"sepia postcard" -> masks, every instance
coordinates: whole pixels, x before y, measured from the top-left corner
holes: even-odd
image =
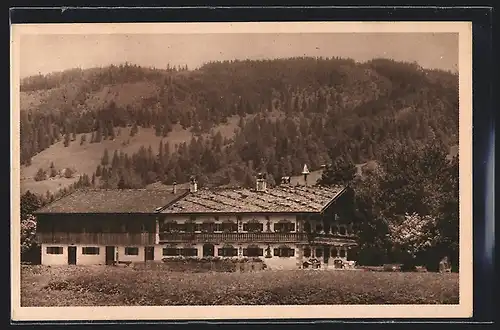
[[[271,22],[261,23],[12,24],[11,29],[11,149],[12,210],[11,217],[12,321],[135,320],[336,319],[355,318],[459,318],[472,316],[472,26],[466,22]]]

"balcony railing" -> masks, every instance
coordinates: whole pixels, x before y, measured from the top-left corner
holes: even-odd
[[[55,232],[53,233],[47,232],[45,233],[37,233],[37,239],[39,243],[60,244],[84,244],[107,245],[155,245],[155,233],[67,233]]]
[[[170,233],[164,232],[159,234],[159,238],[160,242],[183,242],[206,243],[211,243],[238,242],[244,243],[248,242],[281,243],[307,242],[307,233]]]

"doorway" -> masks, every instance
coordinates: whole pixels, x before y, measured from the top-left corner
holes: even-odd
[[[329,264],[328,263],[330,256],[330,248],[329,246],[325,246],[324,249],[323,260],[325,264]]]
[[[113,246],[106,246],[105,254],[106,264],[107,265],[113,265],[115,260],[115,247]]]
[[[154,247],[150,246],[146,246],[145,249],[145,254],[144,252],[145,258],[145,262],[154,260]]]
[[[203,257],[213,257],[215,249],[213,244],[204,244],[203,247]]]
[[[69,246],[68,249],[68,264],[71,265],[76,265],[77,253],[76,253],[77,251],[75,246]]]

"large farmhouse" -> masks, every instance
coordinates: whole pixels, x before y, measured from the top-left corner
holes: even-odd
[[[292,186],[285,180],[276,187],[268,188],[264,177],[260,175],[257,179],[255,189],[232,188],[208,189],[198,189],[196,180],[192,179],[189,190],[181,190],[174,187],[172,191],[139,189],[131,190],[79,190],[44,207],[36,212],[37,220],[37,236],[42,248],[42,264],[48,265],[63,264],[108,264],[156,261],[174,257],[220,257],[235,258],[254,257],[261,258],[271,269],[300,268],[315,264],[327,268],[344,267],[348,262],[349,250],[356,245],[355,225],[351,215],[352,193],[348,187],[326,187],[302,185]]]

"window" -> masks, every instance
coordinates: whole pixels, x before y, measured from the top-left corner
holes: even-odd
[[[82,247],[82,254],[85,255],[99,255],[99,247]]]
[[[263,256],[264,252],[262,248],[260,248],[257,246],[248,246],[248,247],[243,249],[243,256],[254,257]]]
[[[235,223],[229,222],[225,222],[227,223],[223,223],[221,227],[222,227],[222,231],[227,232],[237,232],[238,230],[238,225]]]
[[[63,247],[47,247],[46,249],[46,253],[49,254],[63,254]]]
[[[202,223],[200,227],[200,231],[205,232],[210,232],[208,233],[215,231],[216,226],[215,225],[214,223]]]
[[[295,249],[284,246],[283,247],[275,248],[274,251],[274,256],[285,257],[291,257],[295,256]]]
[[[318,258],[323,256],[323,248],[316,248],[316,257],[318,257]]]
[[[338,252],[337,248],[332,248],[331,250],[331,254],[333,258],[339,257],[338,256]]]
[[[197,248],[184,248],[180,249],[180,255],[186,257],[193,257],[198,255],[198,251]]]
[[[161,231],[170,232],[174,232],[178,231],[178,226],[176,222],[172,221],[167,221],[169,222],[164,222],[162,227],[161,230]]]
[[[125,255],[133,255],[137,256],[139,253],[139,248],[137,247],[125,247]]]
[[[323,225],[319,223],[317,223],[315,229],[316,227],[316,232],[320,232],[323,231]]]
[[[229,246],[227,247],[219,248],[218,251],[218,256],[227,257],[231,257],[239,255],[238,254],[238,249],[231,246]]]
[[[191,222],[186,222],[186,223],[182,225],[182,227],[181,231],[190,232],[194,232],[196,229],[196,224]]]
[[[163,256],[178,256],[180,253],[179,249],[170,247],[165,247],[162,252]]]
[[[304,257],[305,257],[309,258],[311,255],[311,249],[309,247],[305,247],[304,250]]]
[[[341,226],[340,225],[339,230],[340,235],[346,235],[346,230],[345,226]]]
[[[287,222],[281,222],[283,223],[278,223],[274,224],[274,231],[277,232],[282,232],[282,233],[295,231],[295,223]]]
[[[341,249],[340,252],[340,257],[343,258],[346,256],[346,252],[345,249]]]
[[[262,232],[263,230],[263,224],[255,221],[251,221],[253,222],[250,222],[243,224],[243,231],[254,232]]]

